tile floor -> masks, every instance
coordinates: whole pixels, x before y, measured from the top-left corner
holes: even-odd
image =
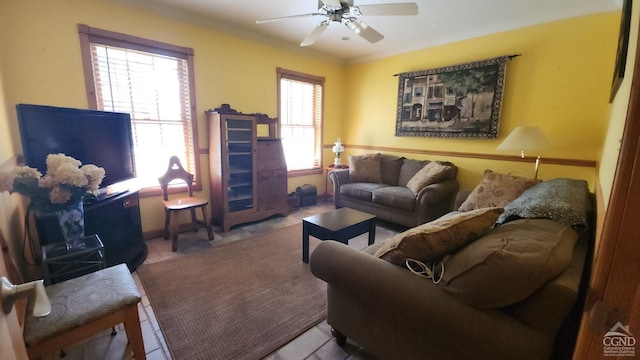
[[[219,228],[214,228],[215,234],[214,241],[208,242],[204,228],[193,234],[180,234],[177,252],[171,252],[171,243],[161,238],[147,240],[148,256],[144,263],[153,263],[179,256],[188,256],[203,249],[203,247],[217,246],[264,232],[300,223],[302,218],[332,210],[334,205],[319,199],[318,205],[292,210],[287,217],[275,217],[254,223],[237,226],[222,234]],[[317,360],[366,360],[375,358],[349,339],[344,347],[337,346],[331,335],[329,325],[323,321],[265,358],[267,360],[300,360],[304,359]],[[109,329],[66,350],[65,360],[94,360],[98,359],[111,360],[132,358],[123,326],[119,325],[117,334],[111,337]],[[143,287],[136,272],[132,273],[143,299],[139,305],[140,319],[147,359],[154,360],[167,360],[172,358]],[[376,242],[387,239],[403,230],[401,227],[379,221],[376,230]],[[363,248],[367,243],[366,233],[350,241],[350,246]],[[58,359],[58,356],[51,356],[46,359]]]

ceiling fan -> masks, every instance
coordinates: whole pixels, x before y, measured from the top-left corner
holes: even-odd
[[[255,21],[259,24],[277,21],[285,19],[315,16],[323,16],[327,18],[320,22],[316,27],[300,44],[300,46],[308,46],[313,44],[330,24],[332,22],[340,22],[359,35],[371,43],[375,43],[383,39],[383,35],[360,20],[359,16],[413,15],[418,14],[418,7],[416,3],[394,3],[361,5],[357,6],[353,5],[353,0],[319,0],[318,3],[319,8],[317,12],[311,13],[287,16]]]

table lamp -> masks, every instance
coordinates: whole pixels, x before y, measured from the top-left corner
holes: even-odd
[[[536,126],[521,126],[515,128],[503,141],[497,148],[497,150],[520,150],[521,158],[525,158],[525,150],[535,150],[545,148],[549,140],[543,132]],[[537,179],[540,160],[540,156],[538,155],[535,162],[535,169],[534,178]]]
[[[332,148],[332,152],[334,152],[336,156],[334,160],[334,167],[338,168],[342,168],[342,163],[340,158],[340,154],[344,152],[345,149],[341,142],[341,141],[340,137],[339,139],[338,137],[336,142]]]

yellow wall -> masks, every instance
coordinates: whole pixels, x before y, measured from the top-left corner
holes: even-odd
[[[346,84],[347,106],[342,139],[348,145],[373,145],[404,149],[413,149],[510,155],[494,150],[515,126],[538,125],[550,138],[552,148],[541,153],[543,158],[539,176],[544,179],[563,176],[584,178],[593,184],[596,169],[544,165],[544,157],[597,160],[603,143],[603,132],[606,128],[609,91],[619,24],[619,13],[610,13],[564,20],[491,35],[422,50],[348,67]],[[449,139],[395,136],[398,78],[392,75],[397,73],[424,70],[511,54],[522,54],[508,62],[498,139],[492,140]],[[522,175],[533,176],[533,164],[483,161],[448,157],[462,169],[458,177],[464,187],[473,187],[478,181],[486,167],[499,171],[523,171]],[[346,152],[361,152],[353,149]]]

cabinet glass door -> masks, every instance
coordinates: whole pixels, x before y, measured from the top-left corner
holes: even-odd
[[[253,152],[254,126],[253,121],[249,120],[237,119],[226,119],[226,134],[228,163],[227,186],[227,208],[229,212],[235,212],[249,210],[253,209],[255,205],[254,198]]]

